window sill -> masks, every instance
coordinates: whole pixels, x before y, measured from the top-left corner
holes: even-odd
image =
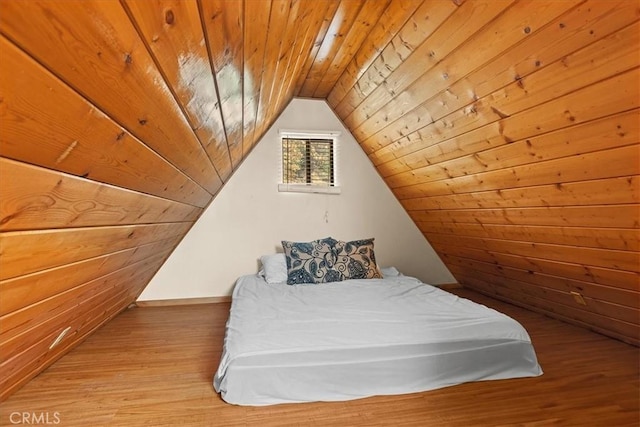
[[[278,184],[278,191],[281,192],[311,193],[332,194],[341,194],[341,188],[337,186],[315,185],[293,184]]]

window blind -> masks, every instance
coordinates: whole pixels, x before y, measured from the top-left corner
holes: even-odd
[[[334,186],[335,182],[334,173],[334,154],[333,139],[315,138],[296,138],[282,137],[283,184],[305,184]]]

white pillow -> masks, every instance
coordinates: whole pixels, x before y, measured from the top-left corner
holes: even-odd
[[[263,268],[261,271],[267,283],[271,284],[278,283],[286,283],[288,277],[285,253],[277,253],[270,255],[265,255],[260,258]]]
[[[383,278],[401,276],[402,274],[394,267],[393,266],[389,267],[381,268],[380,270],[382,274]]]

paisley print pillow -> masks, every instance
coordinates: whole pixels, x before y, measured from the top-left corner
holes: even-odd
[[[339,241],[335,244],[334,248],[336,255],[336,259],[334,267],[340,274],[340,280],[357,279],[364,279],[383,278],[377,264],[374,251],[374,238],[369,239],[357,240],[347,242]]]
[[[339,272],[334,267],[336,260],[336,254],[334,248],[337,241],[330,237],[310,242],[298,242],[282,241],[285,256],[287,265],[287,284],[292,285],[308,283],[323,283],[339,281],[341,276]]]

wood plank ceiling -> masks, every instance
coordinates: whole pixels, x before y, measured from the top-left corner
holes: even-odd
[[[460,283],[499,298],[638,345],[639,289],[639,14],[638,2],[601,0],[428,0],[1,0],[0,5],[0,246],[0,364],[3,399],[131,303],[293,96],[324,98],[350,129],[379,172]],[[69,331],[56,348],[49,347],[65,328]],[[571,292],[579,293],[586,306],[578,303]]]

